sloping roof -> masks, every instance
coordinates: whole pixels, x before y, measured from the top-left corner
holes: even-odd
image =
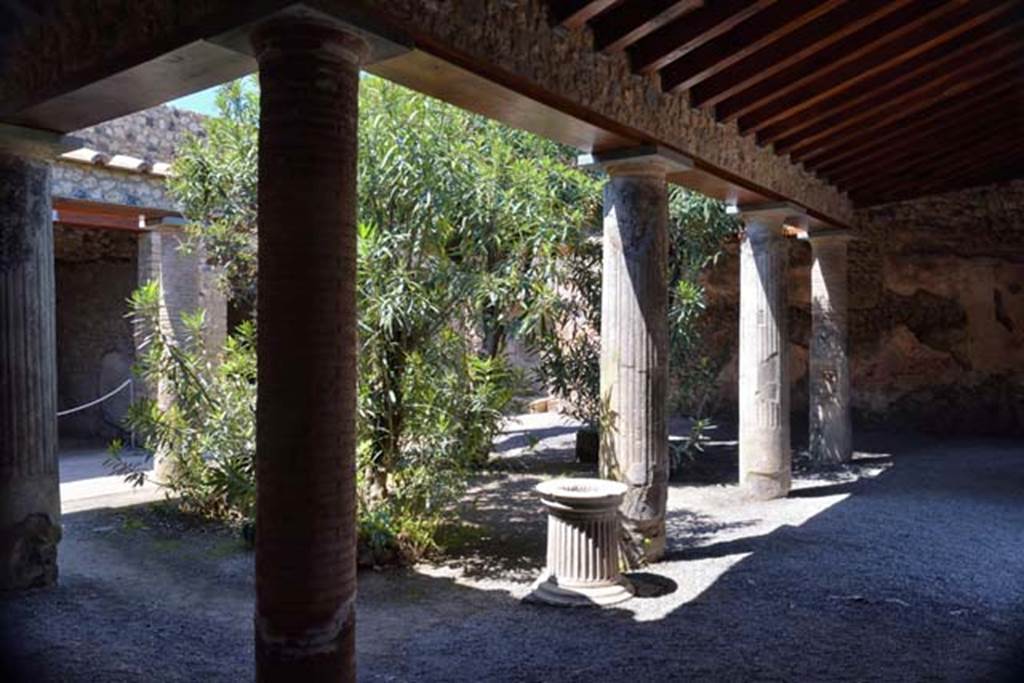
[[[171,174],[171,163],[162,161],[150,162],[143,159],[124,154],[110,154],[87,147],[83,147],[60,155],[61,160],[89,165],[104,167],[117,170],[165,177]]]
[[[634,72],[659,75],[663,91],[688,94],[691,106],[712,110],[718,122],[736,122],[740,131],[847,192],[858,205],[869,205],[1024,176],[1024,3],[1016,0],[695,0],[548,0],[555,22],[571,30],[590,30],[595,52],[627,52]]]

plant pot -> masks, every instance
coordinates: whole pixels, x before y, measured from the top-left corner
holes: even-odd
[[[585,427],[576,432],[575,454],[577,462],[587,464],[597,464],[599,460],[600,434],[598,429],[593,427]]]

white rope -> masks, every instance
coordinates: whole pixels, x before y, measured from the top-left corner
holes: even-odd
[[[94,406],[108,399],[124,389],[126,387],[132,384],[133,379],[129,378],[116,388],[105,395],[95,400],[77,407],[57,412],[57,417],[59,417],[81,411]]]

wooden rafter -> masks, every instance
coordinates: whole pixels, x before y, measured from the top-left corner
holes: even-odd
[[[694,12],[688,16],[670,23],[641,40],[629,50],[633,70],[642,73],[651,73],[724,34],[765,8],[775,4],[776,0],[722,0]]]
[[[983,150],[985,157],[966,160],[955,155],[930,159],[928,164],[898,179],[891,179],[860,189],[851,191],[851,197],[862,203],[876,203],[895,200],[908,196],[919,196],[935,192],[940,187],[945,186],[949,189],[954,189],[954,185],[967,186],[978,184],[980,180],[1000,174],[1009,169],[1024,171],[1024,143],[1018,143],[1008,147],[1004,146]]]
[[[620,0],[555,0],[552,4],[553,18],[554,22],[570,29],[576,29],[581,27],[594,17],[618,3]]]
[[[765,47],[784,38],[806,24],[849,1],[845,0],[789,0],[771,6],[724,35],[677,59],[660,70],[663,90],[673,92],[688,89]]]
[[[849,186],[850,194],[856,196],[867,190],[877,193],[890,192],[895,190],[917,186],[950,168],[955,168],[966,163],[978,163],[989,164],[994,155],[997,159],[1016,154],[1017,148],[1007,148],[1005,141],[988,139],[984,133],[977,131],[955,141],[950,141],[945,145],[927,154],[922,155],[900,169],[893,169],[892,173],[880,173]],[[972,158],[965,158],[967,145],[971,146],[970,153]]]
[[[1012,132],[1015,126],[1015,114],[997,111],[978,116],[974,126],[969,123],[947,127],[941,131],[942,135],[925,140],[918,140],[917,144],[893,150],[882,158],[879,163],[861,165],[843,172],[830,175],[829,179],[844,187],[857,188],[861,183],[880,177],[891,177],[917,170],[930,154],[950,149],[961,155],[968,156],[978,151],[972,147],[961,147],[986,142],[990,137],[993,130]]]
[[[756,134],[759,144],[768,144],[786,136],[794,135],[828,117],[841,115],[877,98],[879,92],[884,90],[905,89],[941,75],[948,70],[968,66],[979,50],[986,49],[991,45],[1019,36],[1018,31],[1024,20],[1013,22],[995,21],[979,27],[962,36],[960,40],[944,43],[863,81],[855,93],[849,94],[841,93],[823,100],[794,115],[763,128]]]
[[[986,51],[979,49],[972,59],[940,74],[934,78],[911,84],[901,84],[879,90],[870,100],[820,121],[787,137],[775,141],[775,150],[780,153],[792,153],[798,158],[802,151],[821,141],[835,139],[843,131],[862,126],[889,112],[891,117],[913,112],[968,90],[976,84],[990,79],[992,74],[1012,71],[1020,62],[1022,46],[1010,43]]]
[[[735,123],[741,134],[755,134],[757,141],[849,194],[857,204],[877,203],[1024,173],[1024,0],[620,0],[616,2],[549,0],[553,14],[565,26],[591,28],[595,49],[609,54],[626,51],[633,72],[658,75],[664,91],[686,94],[690,106],[712,109],[719,123]]]
[[[861,120],[860,125],[841,125],[827,135],[806,139],[788,149],[792,159],[801,161],[810,156],[846,145],[863,130],[869,130],[905,119],[910,119],[911,115],[941,101],[952,101],[961,93],[967,91],[976,84],[987,82],[991,84],[1018,72],[1021,67],[1021,46],[1012,46],[1012,54],[1001,53],[999,61],[986,63],[975,68],[964,76],[970,80],[951,81],[930,85],[914,102],[898,107],[887,107],[883,110],[875,113],[869,118]]]
[[[646,0],[642,2],[629,2],[622,4],[599,16],[591,22],[596,49],[606,52],[620,51],[672,21],[705,5],[704,0]]]
[[[913,120],[900,120],[887,125],[866,130],[851,140],[844,149],[834,150],[827,154],[810,155],[803,160],[804,165],[817,172],[826,174],[829,170],[859,158],[862,152],[867,153],[880,148],[887,149],[905,136],[907,132],[922,127],[940,124],[952,117],[967,116],[983,102],[994,98],[1002,106],[1024,82],[1024,78],[1011,76],[1010,78],[992,83],[984,82],[965,92],[953,102],[941,101],[913,114]]]
[[[836,43],[859,30],[913,2],[915,0],[861,0],[841,6],[834,11],[824,15],[796,30],[785,41],[778,41],[744,59],[693,88],[691,92],[691,103],[695,106],[712,106],[731,96],[764,80]]]
[[[981,101],[971,101],[971,105],[949,116],[940,117],[920,125],[912,125],[901,127],[897,136],[860,149],[858,153],[846,157],[845,161],[839,161],[811,169],[816,173],[824,177],[834,184],[840,185],[851,173],[885,165],[892,160],[916,154],[934,144],[935,139],[945,139],[966,127],[984,124],[991,116],[1006,116],[1006,102],[1000,99],[985,98]]]
[[[871,77],[937,45],[954,40],[970,29],[1008,7],[1009,0],[977,0],[967,5],[940,0],[926,0],[892,15],[834,45],[815,60],[810,60],[765,81],[716,107],[716,112],[723,121],[738,118],[741,131],[751,132],[803,111],[818,102],[841,93],[847,93]],[[979,11],[983,4],[988,12]]]

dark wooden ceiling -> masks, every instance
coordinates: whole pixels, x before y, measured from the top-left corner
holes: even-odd
[[[860,207],[1024,176],[1024,0],[549,0],[554,21],[572,30],[590,30],[595,51],[627,54],[635,73],[658,73],[663,91],[688,94],[691,106],[711,109],[719,122],[735,122],[743,135],[751,135],[849,194]]]

